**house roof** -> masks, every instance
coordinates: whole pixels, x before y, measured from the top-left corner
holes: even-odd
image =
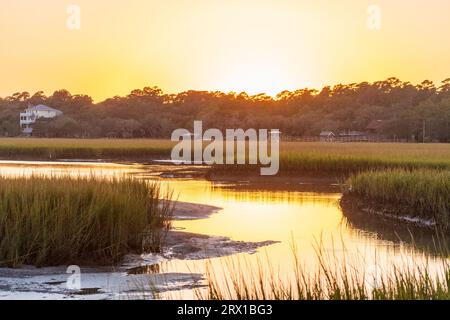
[[[57,114],[61,114],[63,113],[59,110],[49,107],[45,105],[40,104],[40,105],[30,107],[26,110],[33,111],[53,111],[57,113]]]
[[[332,136],[336,135],[331,131],[322,131],[320,134],[320,136],[327,136],[334,135]]]

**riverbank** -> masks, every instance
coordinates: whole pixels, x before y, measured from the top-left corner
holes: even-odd
[[[93,176],[42,176],[34,174],[30,176],[0,177],[0,266],[16,267],[25,264],[40,266],[49,266],[61,264],[77,264],[82,263],[113,264],[121,259],[125,253],[142,250],[156,251],[160,250],[163,235],[161,230],[169,228],[172,211],[172,207],[156,184],[152,184],[126,176],[113,177],[106,179]]]
[[[450,228],[450,170],[427,170],[421,169],[412,171],[398,169],[375,172],[371,171],[354,175],[347,180],[347,189],[340,203],[347,207],[354,206],[369,214],[377,214],[386,218],[396,219],[401,222],[414,224],[430,228],[438,227],[447,232]]]
[[[7,299],[93,300],[114,299],[159,299],[163,296],[168,297],[174,292],[192,291],[192,299],[194,290],[206,288],[206,283],[203,273],[191,272],[175,272],[170,270],[170,265],[174,260],[181,261],[201,261],[243,253],[254,254],[259,248],[272,245],[276,241],[247,242],[233,240],[227,237],[192,233],[176,230],[168,230],[159,253],[128,253],[124,255],[120,262],[113,265],[80,265],[80,287],[71,286],[66,264],[58,266],[38,268],[34,266],[24,265],[18,268],[0,268],[0,300]],[[219,214],[221,208],[205,205],[173,201],[173,220],[206,219],[214,214]]]

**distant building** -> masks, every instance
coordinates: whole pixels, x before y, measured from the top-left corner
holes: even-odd
[[[368,141],[369,137],[368,133],[367,132],[355,131],[346,131],[348,132],[343,132],[339,134],[339,137],[344,139],[344,141]]]
[[[46,119],[56,118],[57,117],[63,115],[63,112],[53,108],[43,105],[32,106],[30,105],[24,112],[20,113],[20,126],[23,134],[27,135],[31,135],[33,131],[32,125],[39,119],[43,118]]]
[[[375,135],[380,134],[380,130],[382,129],[383,121],[381,120],[372,120],[368,125],[366,129],[369,134]]]
[[[320,141],[326,142],[330,142],[334,141],[335,137],[335,134],[331,131],[322,131],[319,136],[320,137]]]

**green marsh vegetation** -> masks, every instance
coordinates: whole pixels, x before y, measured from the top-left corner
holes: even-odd
[[[166,230],[170,227],[172,208],[171,202],[163,200],[170,198],[170,194],[163,192],[158,185],[124,176],[106,179],[92,176],[86,177],[31,176],[27,177],[0,177],[0,266],[16,267],[25,264],[40,266],[67,264],[109,264],[118,262],[127,253],[133,252],[156,251],[160,250]]]

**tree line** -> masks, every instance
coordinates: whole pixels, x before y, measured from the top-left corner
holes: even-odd
[[[116,96],[97,103],[88,95],[73,95],[66,90],[59,90],[47,97],[42,91],[32,94],[25,92],[19,92],[0,99],[0,136],[17,136],[21,134],[18,114],[30,105],[43,104],[63,111],[64,115],[55,119],[39,120],[34,126],[34,135],[40,137],[59,137],[92,138],[104,137],[121,138],[169,138],[172,131],[178,128],[192,129],[193,120],[202,120],[205,128],[217,128],[223,130],[227,128],[272,128],[280,129],[284,135],[296,137],[316,136],[323,131],[343,132],[354,131],[365,131],[369,123],[375,120],[382,120],[377,134],[383,137],[422,141],[424,125],[426,127],[426,141],[450,142],[450,78],[437,85],[427,80],[417,85],[394,78],[372,83],[367,82],[327,86],[320,90],[306,88],[293,91],[283,91],[274,98],[265,94],[249,95],[245,93],[230,93],[202,91],[188,91],[176,94],[167,94],[157,87],[150,87],[134,90],[126,96]]]

